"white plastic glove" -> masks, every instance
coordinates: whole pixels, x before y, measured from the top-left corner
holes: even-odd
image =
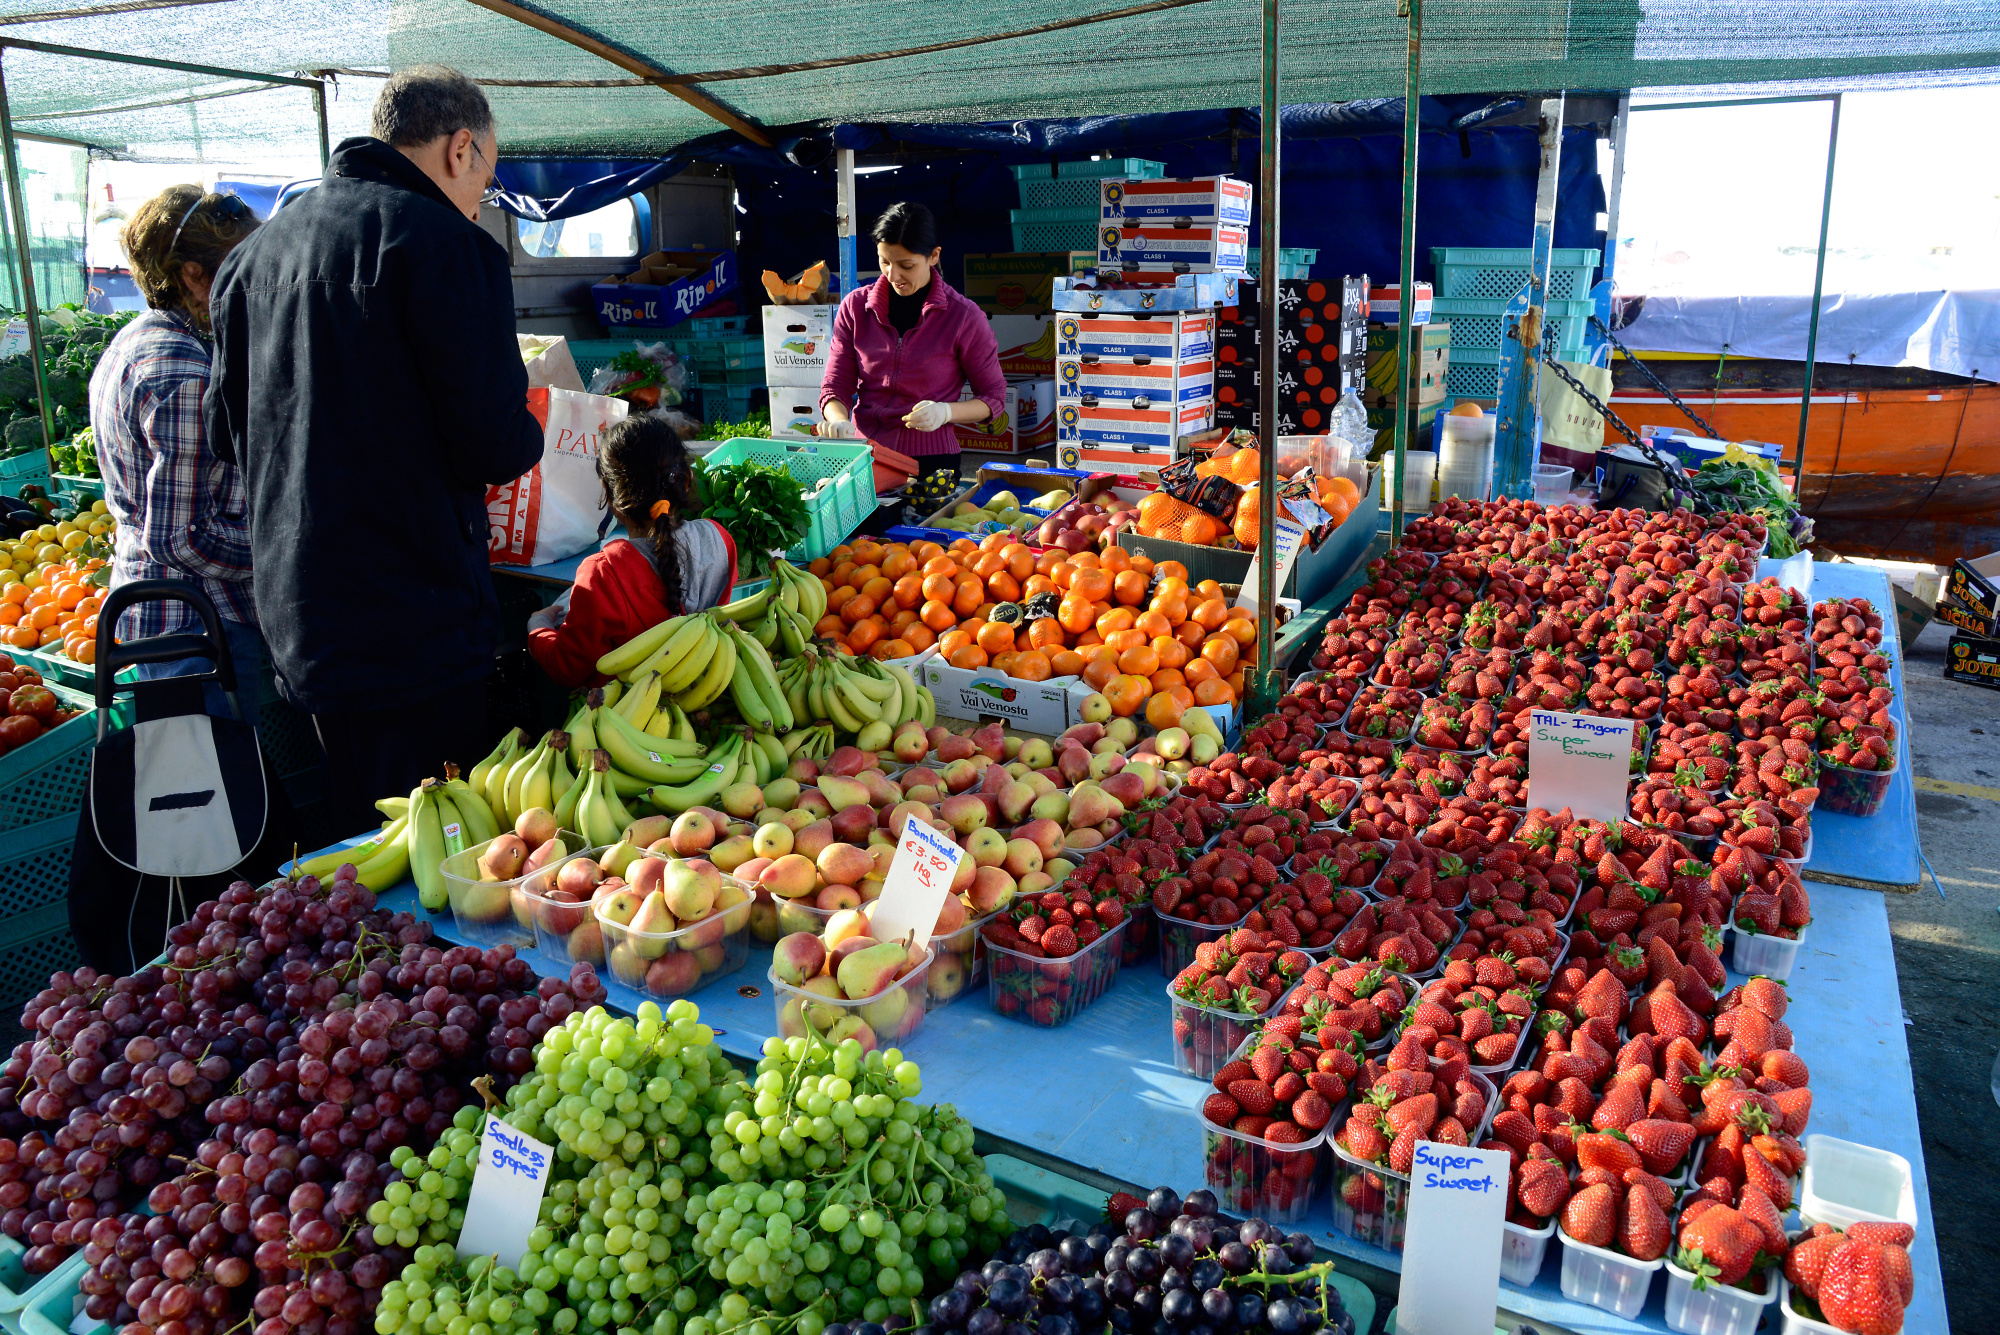
[[[950,409],[948,405],[935,401],[925,400],[917,402],[903,420],[904,424],[912,430],[922,433],[935,432],[950,422]]]
[[[859,432],[851,420],[826,418],[818,426],[817,433],[821,438],[852,440],[859,439]]]

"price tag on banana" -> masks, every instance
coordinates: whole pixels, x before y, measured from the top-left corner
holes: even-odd
[[[870,918],[871,930],[880,941],[898,941],[910,934],[916,947],[926,945],[965,852],[954,840],[915,818],[907,819],[879,899]]]

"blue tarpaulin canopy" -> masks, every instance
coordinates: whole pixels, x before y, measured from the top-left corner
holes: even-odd
[[[957,279],[963,254],[1014,251],[1009,209],[1021,206],[1011,166],[1108,154],[1161,160],[1170,175],[1255,174],[1261,119],[1255,108],[971,124],[858,124],[836,127],[831,140],[879,168],[856,180],[862,228],[896,200],[915,200],[933,209],[944,236],[947,276]],[[584,214],[704,162],[730,166],[739,194],[740,255],[746,275],[768,268],[790,275],[819,259],[833,260],[835,196],[832,166],[800,167],[785,155],[723,132],[687,143],[658,160],[509,160],[501,163],[502,207],[534,222]],[[1315,277],[1365,273],[1390,282],[1398,267],[1397,220],[1401,211],[1401,98],[1284,107],[1283,246],[1318,250]],[[1419,277],[1428,277],[1431,246],[1522,246],[1530,236],[1539,152],[1534,127],[1482,123],[1520,103],[1480,94],[1419,99],[1422,145],[1418,227]],[[1598,217],[1605,207],[1592,126],[1565,129],[1555,245],[1602,249]]]

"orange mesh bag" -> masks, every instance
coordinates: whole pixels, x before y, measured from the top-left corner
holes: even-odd
[[[1261,467],[1261,451],[1255,448],[1245,448],[1235,452],[1222,461],[1222,475],[1241,485],[1252,485],[1258,481]]]
[[[1231,531],[1237,542],[1242,548],[1255,550],[1259,540],[1261,487],[1249,486],[1239,500]],[[1287,519],[1297,522],[1291,511],[1280,502],[1277,513]]]
[[[1195,507],[1157,490],[1140,501],[1139,533],[1143,536],[1156,536],[1203,546],[1212,545],[1225,529],[1220,521]]]

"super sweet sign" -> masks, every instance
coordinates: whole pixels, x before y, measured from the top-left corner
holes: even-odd
[[[1533,806],[1556,812],[1567,806],[1576,816],[1587,816],[1615,824],[1626,816],[1627,781],[1636,735],[1635,721],[1535,709],[1530,711],[1529,799]]]
[[[1464,1335],[1491,1330],[1495,1323],[1510,1157],[1507,1152],[1419,1141],[1411,1168],[1408,1225],[1396,1328],[1400,1335]]]

